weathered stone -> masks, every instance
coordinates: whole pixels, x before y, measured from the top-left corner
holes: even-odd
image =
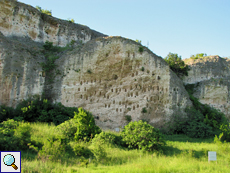
[[[105,36],[107,35],[102,34],[87,27],[82,25],[73,23],[63,20],[44,14],[40,12],[35,8],[31,6],[18,2],[14,0],[0,0],[0,30],[5,36],[9,36],[28,37],[35,41],[40,42],[50,41],[54,43],[54,45],[65,46],[73,40],[77,41],[81,41],[84,43],[88,41],[97,37]]]
[[[2,0],[0,3],[0,28],[3,34],[0,34],[0,77],[1,81],[0,90],[0,104],[4,104],[8,106],[16,106],[21,99],[26,99],[31,96],[37,95],[41,96],[43,93],[54,102],[60,102],[66,106],[71,106],[82,107],[87,110],[91,111],[96,118],[96,123],[101,127],[105,129],[114,129],[126,125],[125,115],[130,115],[133,121],[143,119],[148,121],[153,125],[160,128],[164,126],[165,122],[170,120],[171,115],[176,114],[182,116],[186,115],[185,108],[192,105],[192,104],[182,82],[170,69],[167,63],[160,57],[151,52],[148,48],[143,47],[143,53],[139,48],[143,46],[131,40],[119,37],[106,37],[95,38],[104,35],[91,30],[87,27],[67,22],[42,14],[37,10],[30,6],[11,0]],[[76,45],[72,51],[66,51],[59,54],[60,58],[54,63],[58,66],[52,71],[43,71],[40,63],[46,61],[43,51],[42,43],[47,40],[53,42],[57,45],[64,46],[72,40],[82,40],[83,44]],[[51,78],[53,82],[46,82]]]
[[[63,56],[57,60],[57,65],[59,66],[59,70],[64,72],[62,76],[58,76],[55,80],[59,80],[61,82],[55,82],[53,89],[52,96],[55,102],[61,102],[67,106],[81,106],[100,118],[96,121],[100,127],[112,129],[126,125],[125,115],[130,115],[133,121],[143,119],[147,120],[156,127],[162,127],[165,121],[169,120],[172,114],[176,114],[185,115],[184,109],[188,106],[191,106],[191,102],[181,80],[171,71],[167,63],[160,57],[154,54],[145,47],[143,52],[138,52],[141,45],[131,40],[119,37],[107,37],[89,41],[79,52],[73,51],[68,54]],[[147,113],[142,113],[142,108],[146,108]]]
[[[192,59],[188,59],[184,60],[187,65],[188,63],[190,70],[188,73],[188,76],[183,79],[185,80],[183,80],[185,84],[195,84],[194,92],[194,96],[198,98],[201,103],[210,105],[211,106],[217,109],[218,109],[225,114],[228,119],[230,119],[230,94],[229,96],[230,85],[229,81],[230,77],[230,70],[229,68],[230,64],[230,60],[226,58],[222,58],[218,56],[210,56],[206,57],[194,60]]]

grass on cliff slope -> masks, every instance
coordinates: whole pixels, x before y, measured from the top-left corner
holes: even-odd
[[[56,172],[58,173],[63,172],[67,172],[71,173],[76,172],[114,172],[119,173],[124,172],[128,172],[132,173],[137,172],[153,172],[160,173],[185,172],[183,173],[192,172],[190,173],[200,172],[205,173],[216,172],[227,173],[230,169],[230,147],[229,143],[214,143],[212,139],[196,139],[190,138],[184,135],[170,135],[166,137],[166,145],[163,152],[144,153],[138,150],[129,150],[121,148],[117,148],[113,146],[103,145],[103,149],[107,152],[107,158],[99,162],[92,159],[90,163],[88,163],[89,160],[78,156],[70,157],[64,155],[55,161],[51,161],[47,158],[39,159],[36,152],[28,151],[22,151],[22,172],[39,172],[45,173]],[[37,142],[44,143],[47,138],[57,135],[54,130],[56,125],[49,125],[46,123],[30,123],[32,135],[31,138]],[[208,151],[217,151],[217,162],[208,162]],[[89,145],[86,142],[85,145]]]

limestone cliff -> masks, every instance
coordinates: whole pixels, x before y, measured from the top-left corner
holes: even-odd
[[[0,104],[4,104],[8,106],[16,106],[21,100],[33,95],[42,95],[45,79],[42,75],[42,69],[40,63],[45,61],[45,56],[41,53],[42,49],[39,45],[31,41],[32,40],[23,39],[23,41],[18,41],[14,38],[7,38],[0,33],[0,92]]]
[[[210,56],[206,57],[194,60],[195,59],[184,59],[185,63],[189,65],[190,71],[188,72],[188,76],[183,79],[185,80],[183,80],[185,84],[195,84],[194,92],[195,90],[194,96],[198,98],[199,98],[200,102],[204,104],[207,104],[218,109],[226,115],[226,117],[230,118],[230,103],[229,105],[230,97],[229,93],[230,89],[230,85],[229,81],[230,77],[230,60],[226,58],[222,58],[218,56]]]
[[[92,112],[96,119],[97,124],[104,129],[112,129],[120,127],[126,124],[125,116],[130,115],[133,121],[143,119],[147,120],[156,127],[162,127],[166,121],[170,120],[171,115],[176,114],[183,116],[185,108],[192,105],[192,104],[181,80],[170,69],[167,63],[160,57],[151,52],[149,49],[134,41],[119,37],[99,37],[104,35],[83,26],[64,21],[42,14],[37,10],[30,6],[11,0],[0,0],[0,31],[4,34],[0,34],[0,104],[4,104],[8,106],[16,106],[20,100],[36,95],[41,96],[43,93],[54,102],[60,102],[66,106],[72,106],[81,107]],[[57,66],[53,71],[42,71],[41,63],[47,61],[42,45],[47,40],[60,46],[64,46],[72,40],[79,41],[79,44],[73,46],[73,51],[65,51],[60,54],[55,62]],[[48,83],[48,79],[53,79]]]
[[[77,41],[81,41],[84,43],[88,41],[97,37],[105,36],[105,35],[90,29],[86,26],[81,25],[62,20],[56,18],[42,13],[33,7],[13,0],[0,0],[0,30],[5,36],[9,36],[28,37],[35,41],[40,42],[50,41],[54,43],[54,45],[65,46],[73,40]]]
[[[102,127],[112,129],[126,124],[125,115],[130,115],[133,121],[143,119],[147,120],[156,127],[162,127],[165,121],[170,119],[171,114],[176,114],[185,115],[184,110],[187,106],[191,106],[191,102],[181,80],[171,71],[167,63],[160,57],[154,54],[145,47],[143,52],[138,51],[141,45],[131,40],[119,37],[107,37],[105,38],[100,38],[90,41],[79,51],[74,50],[57,60],[58,69],[64,73],[56,77],[54,85],[51,93],[53,99],[57,102],[61,102],[67,106],[81,106],[95,114],[98,118],[97,123]],[[147,113],[142,113],[143,108],[147,108]]]

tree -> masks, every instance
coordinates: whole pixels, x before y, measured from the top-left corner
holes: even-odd
[[[74,112],[75,115],[74,118],[75,119],[77,120],[77,132],[75,134],[75,138],[77,142],[80,138],[81,139],[89,141],[92,138],[97,134],[101,133],[101,129],[95,124],[95,121],[93,115],[89,112],[84,111],[82,108],[78,108],[78,113]]]
[[[188,73],[189,69],[187,64],[186,66],[184,62],[181,58],[182,57],[177,55],[179,54],[175,54],[170,52],[165,58],[164,60],[167,62],[170,67],[170,69],[176,73],[177,75],[177,76],[181,77],[184,76],[188,76]]]

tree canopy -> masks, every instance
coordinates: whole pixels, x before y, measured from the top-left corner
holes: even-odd
[[[164,60],[169,64],[171,70],[175,72],[177,75],[177,76],[181,77],[184,76],[188,76],[188,69],[189,71],[188,65],[185,65],[184,61],[180,58],[182,57],[177,55],[179,54],[175,54],[170,52],[165,58]]]

